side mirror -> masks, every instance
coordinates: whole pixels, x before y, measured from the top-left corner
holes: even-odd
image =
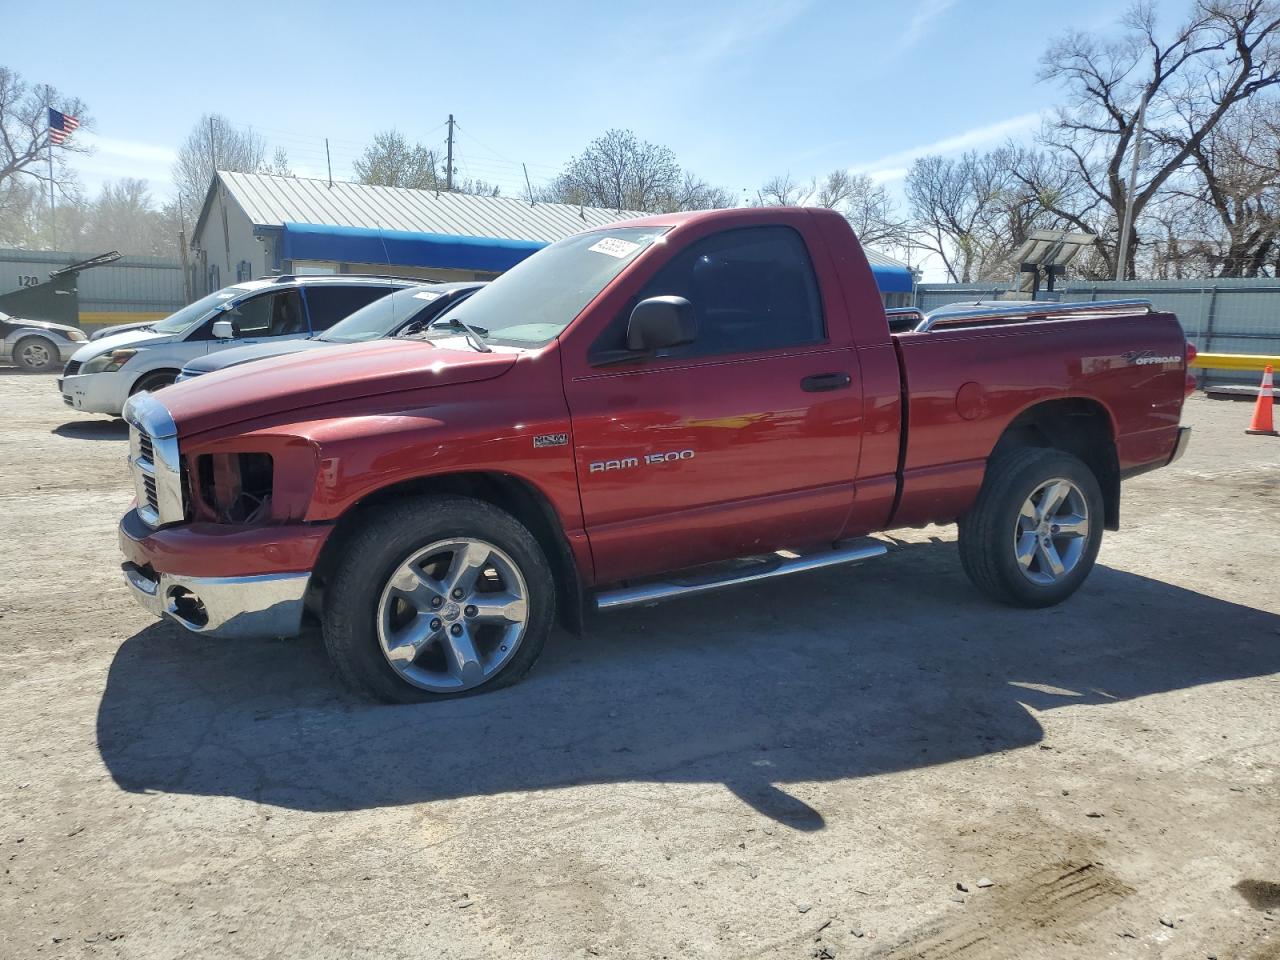
[[[635,306],[628,321],[627,334],[627,347],[628,351],[649,352],[693,342],[696,336],[696,322],[692,305],[687,299],[677,296],[658,296],[643,300]]]
[[[216,339],[232,339],[235,337],[234,326],[231,320],[215,320],[212,326],[212,336]]]

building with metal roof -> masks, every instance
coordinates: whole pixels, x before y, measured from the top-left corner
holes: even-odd
[[[439,191],[378,186],[286,176],[218,171],[206,196],[191,238],[196,295],[236,282],[277,273],[391,273],[454,280],[490,279],[548,244],[590,228],[649,214],[641,212],[483,196]],[[908,268],[872,251],[866,251],[883,293],[901,294],[913,288]]]
[[[278,273],[385,272],[445,279],[489,279],[545,245],[589,228],[645,214],[549,202],[530,204],[527,200],[327,181],[296,177],[218,171],[202,206],[191,241],[197,275],[208,290],[246,279]]]

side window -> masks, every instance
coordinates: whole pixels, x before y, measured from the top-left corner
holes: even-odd
[[[820,293],[808,252],[800,235],[789,227],[752,227],[722,232],[697,242],[675,256],[643,290],[639,299],[661,295],[679,295],[691,301],[697,322],[697,338],[692,344],[669,351],[668,356],[706,356],[775,349],[823,342],[825,335]]]
[[[306,288],[306,298],[311,321],[312,332],[319,333],[363,307],[392,292],[395,288],[377,285],[343,286],[324,284],[315,284]]]
[[[237,335],[244,337],[269,337],[305,333],[306,329],[301,303],[297,290],[288,290],[254,297],[237,305],[235,320]]]

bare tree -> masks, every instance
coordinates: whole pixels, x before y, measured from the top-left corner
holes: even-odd
[[[631,130],[611,129],[590,143],[582,153],[570,159],[562,172],[539,196],[543,200],[622,209],[658,212],[732,205],[732,197],[727,191],[712,186],[681,168],[670,148],[638,139]]]
[[[813,178],[806,183],[798,182],[788,173],[770,178],[757,192],[756,204],[762,206],[817,206],[841,212],[850,223],[862,243],[873,246],[893,246],[903,242],[907,234],[907,224],[898,216],[897,205],[883,184],[878,184],[865,174],[856,175],[838,167],[821,179]]]
[[[289,161],[287,153],[283,147],[276,147],[270,161],[263,164],[258,171],[265,174],[294,177]]]
[[[262,137],[251,130],[238,130],[224,117],[213,114],[202,116],[192,129],[179,151],[172,173],[175,184],[180,192],[195,209],[202,203],[213,181],[215,170],[254,173],[264,169],[267,145]]]
[[[1183,228],[1204,238],[1198,243],[1182,244],[1184,254],[1207,261],[1213,274],[1224,277],[1257,277],[1275,257],[1280,240],[1280,102],[1258,97],[1237,106],[1193,150],[1194,176],[1174,178],[1170,192],[1175,198],[1192,202],[1201,208],[1201,219],[1191,212],[1183,213]]]
[[[53,181],[55,188],[69,195],[73,194],[76,181],[66,162],[71,155],[91,153],[91,149],[73,135],[59,144],[51,144],[48,132],[48,110],[52,108],[77,118],[82,129],[92,126],[87,107],[79,98],[63,96],[55,87],[42,84],[28,85],[18,73],[0,65],[0,191],[24,177],[39,182],[47,192],[50,180],[47,164],[51,145],[54,162]]]
[[[358,182],[372,185],[437,190],[444,190],[445,180],[442,161],[436,152],[418,143],[410,144],[403,134],[393,128],[378,133],[353,165]]]
[[[79,182],[68,162],[71,155],[92,153],[91,149],[74,135],[57,144],[52,144],[48,132],[48,110],[52,108],[77,118],[82,128],[92,125],[87,106],[79,98],[65,96],[48,84],[29,85],[20,74],[0,66],[0,236],[3,242],[19,246],[42,246],[51,248],[62,241],[63,217],[59,217],[57,238],[53,232],[53,223],[48,214],[50,185],[64,206],[78,199]],[[49,166],[50,150],[53,158],[52,171]]]
[[[1131,230],[1125,276],[1133,276],[1139,241],[1136,223],[1163,187],[1188,163],[1234,106],[1280,82],[1280,14],[1273,0],[1197,0],[1189,19],[1165,39],[1158,28],[1154,7],[1150,2],[1134,5],[1125,17],[1127,33],[1119,42],[1102,42],[1094,34],[1073,30],[1052,44],[1042,59],[1041,79],[1061,84],[1069,100],[1046,124],[1041,136],[1053,168],[1047,174],[1056,181],[1074,180],[1077,187],[1065,191],[1051,211],[1073,226],[1100,236],[1099,254],[1114,273],[1121,222],[1131,199],[1136,226]],[[1138,112],[1146,101],[1147,146],[1134,196],[1129,198],[1127,158],[1134,147]]]

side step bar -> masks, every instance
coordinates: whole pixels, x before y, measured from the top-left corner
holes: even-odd
[[[675,597],[705,593],[725,587],[742,584],[869,559],[887,553],[886,545],[876,540],[863,540],[838,546],[831,549],[802,555],[789,551],[782,551],[754,561],[748,561],[726,572],[674,577],[659,581],[652,581],[600,592],[595,597],[595,606],[600,611],[615,610],[650,604]]]

